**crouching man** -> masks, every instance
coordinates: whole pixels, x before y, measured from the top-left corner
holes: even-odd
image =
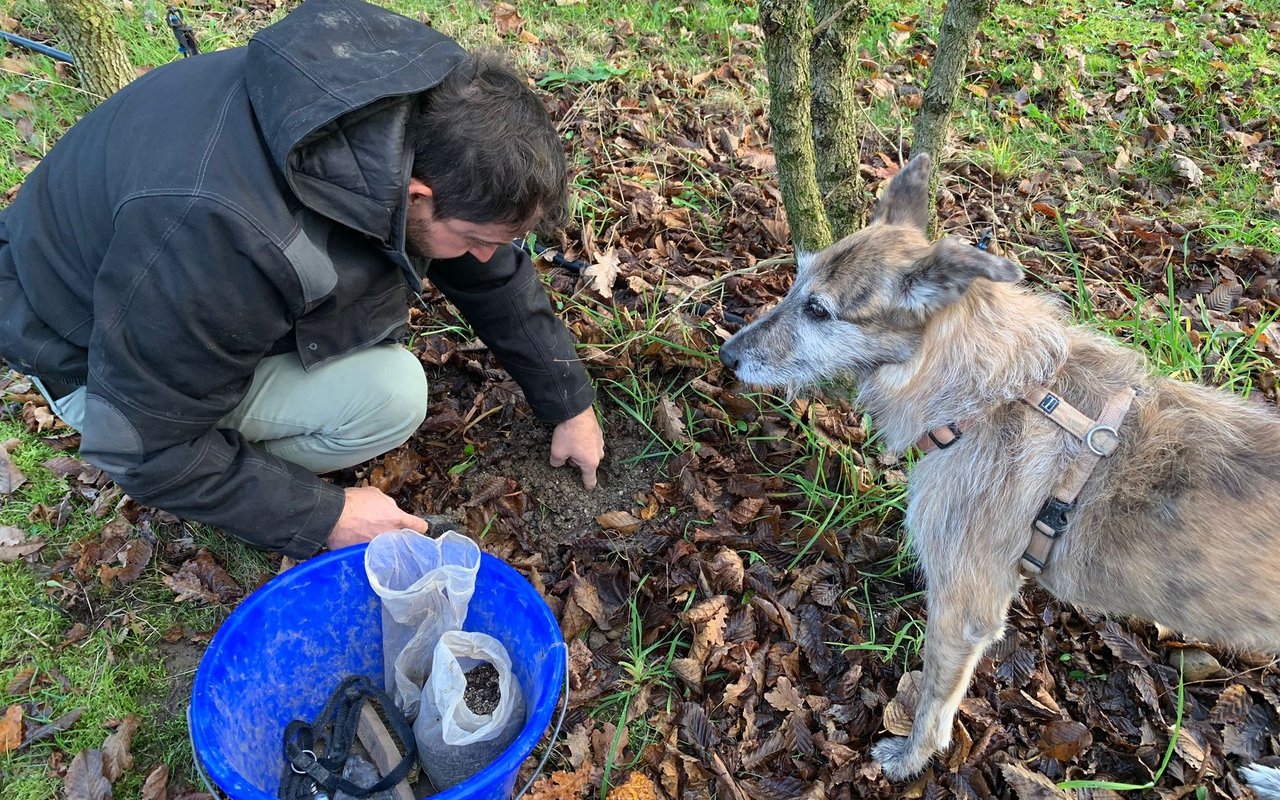
[[[589,489],[604,451],[590,384],[528,258],[509,243],[542,220],[563,212],[567,175],[559,137],[537,97],[513,70],[492,58],[470,55],[452,40],[416,21],[356,0],[311,0],[252,38],[248,46],[176,61],[141,77],[87,115],[60,140],[0,216],[0,357],[32,377],[62,420],[82,432],[81,453],[139,501],[220,528],[250,543],[301,558],[403,526],[424,532],[427,525],[374,487],[340,489],[316,475],[357,464],[406,442],[427,414],[427,387],[421,364],[396,341],[405,332],[409,302],[429,279],[463,313],[523,389],[537,416],[554,424],[550,462],[577,465]]]

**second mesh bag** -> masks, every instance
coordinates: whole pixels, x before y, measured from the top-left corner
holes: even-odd
[[[475,542],[460,533],[449,531],[434,539],[409,530],[401,530],[382,534],[371,541],[365,552],[365,570],[372,587],[382,600],[384,670],[386,690],[410,721],[416,717],[424,679],[429,671],[435,646],[443,632],[462,628],[480,564],[480,551]]]

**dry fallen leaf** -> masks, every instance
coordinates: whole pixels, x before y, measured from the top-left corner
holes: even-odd
[[[140,800],[166,800],[168,788],[169,774],[169,766],[162,763],[155,767],[145,780],[140,795]]]
[[[26,695],[31,689],[33,680],[36,674],[34,668],[24,668],[17,673],[10,681],[5,689],[5,693],[9,695]]]
[[[103,764],[103,772],[107,779],[113,783],[126,771],[133,766],[133,757],[130,751],[133,738],[136,733],[141,721],[137,715],[130,714],[126,717],[112,734],[107,737],[102,748]]]
[[[1179,154],[1173,157],[1172,166],[1175,173],[1185,179],[1189,186],[1194,187],[1199,186],[1204,178],[1204,174],[1200,167],[1187,156]]]
[[[688,622],[695,627],[693,642],[688,657],[700,663],[705,660],[712,650],[724,643],[724,632],[729,611],[727,596],[717,595],[701,602],[690,609],[685,616]]]
[[[612,299],[612,288],[619,274],[620,268],[620,262],[615,248],[611,247],[601,254],[597,262],[583,270],[582,275],[589,282],[592,289],[604,299]]]
[[[1031,771],[1016,764],[1010,763],[1001,764],[1001,770],[1006,780],[1015,791],[1019,800],[1072,800],[1070,795],[1058,789],[1054,783],[1043,775]]]
[[[0,563],[9,563],[37,552],[46,545],[40,538],[28,538],[25,532],[14,526],[0,526]]]
[[[660,399],[654,413],[656,426],[659,434],[670,443],[676,443],[683,440],[685,428],[681,413],[669,396],[663,395]]]
[[[192,600],[208,603],[225,603],[241,595],[241,589],[228,574],[213,558],[208,552],[202,550],[197,556],[189,560],[172,576],[165,576],[162,581],[176,593],[175,601],[180,602]]]
[[[520,15],[516,6],[503,2],[496,2],[492,8],[492,17],[499,33],[505,35],[519,30],[524,23],[523,19]]]
[[[598,523],[606,530],[615,530],[625,534],[632,534],[641,527],[642,521],[626,511],[611,511],[600,515],[596,518]]]
[[[742,557],[738,552],[727,547],[723,547],[708,561],[704,561],[703,566],[707,573],[710,582],[715,590],[741,592],[745,576],[745,569]]]
[[[104,772],[103,754],[100,750],[86,749],[78,753],[72,761],[67,771],[64,781],[65,800],[110,800],[112,796],[112,787]]]
[[[803,709],[803,699],[797,690],[792,685],[790,680],[785,676],[779,676],[773,689],[765,693],[764,698],[772,707],[780,711],[799,711]]]
[[[1081,723],[1070,720],[1054,720],[1049,722],[1041,729],[1039,745],[1043,755],[1062,761],[1068,761],[1091,746],[1093,740],[1088,728]]]
[[[8,452],[0,448],[0,496],[11,494],[27,480],[25,475],[11,460]]]
[[[30,96],[26,94],[18,92],[8,94],[7,98],[8,104],[15,110],[19,112],[32,112],[36,109],[34,102]]]
[[[73,710],[51,722],[32,729],[26,736],[23,742],[23,746],[31,744],[67,730],[81,717],[85,709],[81,707]]]
[[[100,566],[99,573],[103,585],[108,586],[114,580],[118,580],[121,585],[127,585],[132,583],[140,577],[145,567],[149,564],[153,554],[152,544],[143,539],[133,539],[128,542],[117,552],[115,559],[119,566],[107,563]]]
[[[904,673],[900,678],[895,696],[886,706],[883,713],[883,725],[893,735],[905,736],[911,732],[916,703],[918,699],[919,687],[923,672],[919,670]]]
[[[23,742],[23,711],[20,705],[11,705],[6,710],[5,714],[0,720],[0,753],[5,753],[15,749]]]

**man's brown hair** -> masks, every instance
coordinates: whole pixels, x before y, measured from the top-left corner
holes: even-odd
[[[424,93],[420,110],[410,124],[415,154],[412,175],[432,188],[435,217],[479,223],[517,224],[559,221],[563,217],[567,195],[567,173],[561,139],[540,99],[508,62],[496,53],[478,52],[459,64],[438,86]]]

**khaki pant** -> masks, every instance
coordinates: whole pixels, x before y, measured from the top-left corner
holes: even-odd
[[[393,449],[407,441],[425,419],[428,393],[423,367],[413,354],[398,345],[382,345],[354,353],[305,372],[297,355],[289,354],[265,358],[255,371],[251,387],[240,405],[220,421],[217,427],[239,430],[247,439],[271,453],[319,474],[353,466]],[[86,389],[81,387],[49,404],[56,415],[78,431],[83,425]],[[48,400],[51,395],[37,378],[32,381]]]

